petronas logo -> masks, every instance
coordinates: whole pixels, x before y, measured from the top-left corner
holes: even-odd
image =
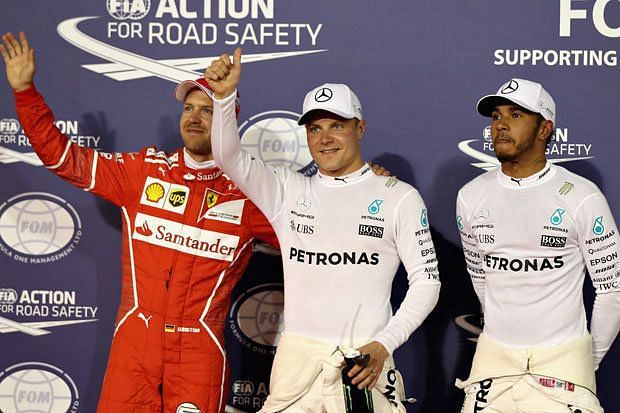
[[[423,226],[421,227],[426,227],[428,226],[427,209],[423,209],[421,214],[420,223]]]
[[[375,199],[368,207],[368,211],[369,213],[374,215],[378,213],[379,213],[381,204],[385,201],[379,199]]]
[[[604,232],[605,228],[602,222],[603,218],[601,215],[594,220],[593,228],[592,229],[594,234],[596,235],[600,235]]]
[[[563,215],[566,211],[565,209],[559,208],[554,211],[550,218],[550,221],[552,225],[557,226],[561,224],[563,219]]]

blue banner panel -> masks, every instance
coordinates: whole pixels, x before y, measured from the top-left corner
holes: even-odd
[[[555,136],[548,149],[548,158],[595,182],[606,196],[616,220],[620,215],[617,151],[620,25],[620,2],[608,0],[423,1],[358,2],[257,0],[6,0],[0,18],[1,33],[25,31],[36,54],[36,86],[54,112],[57,127],[74,142],[111,158],[152,145],[167,152],[182,146],[178,125],[182,108],[172,94],[178,81],[200,77],[212,60],[239,47],[244,48],[239,122],[243,147],[267,164],[285,164],[307,175],[317,172],[306,143],[305,129],[296,123],[306,91],[325,82],[347,82],[360,98],[368,125],[362,144],[365,159],[380,163],[401,179],[417,187],[426,202],[443,287],[438,305],[425,322],[394,355],[403,376],[407,395],[418,400],[408,406],[408,412],[459,412],[464,393],[454,386],[455,379],[467,377],[481,325],[480,307],[468,276],[455,218],[456,193],[467,181],[498,166],[490,135],[489,120],[476,113],[475,102],[514,76],[541,82],[554,98],[558,109]],[[66,183],[48,171],[34,152],[16,114],[12,90],[3,79],[0,92],[0,412],[96,412],[121,296],[121,211],[114,205]],[[268,247],[259,246],[243,279],[234,287],[224,327],[229,371],[227,412],[257,412],[268,394],[270,368],[282,325],[283,290],[280,257]],[[620,394],[616,389],[620,359],[618,339],[597,370],[597,394],[607,412],[620,410]],[[406,272],[401,268],[393,284],[392,304],[397,307],[407,288]],[[587,275],[583,297],[589,315],[595,293]],[[535,215],[534,205],[522,206]]]

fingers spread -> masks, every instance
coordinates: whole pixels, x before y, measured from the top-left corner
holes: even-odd
[[[9,51],[15,56],[19,53],[21,53],[21,46],[19,45],[17,40],[12,33],[7,33],[5,43],[9,43],[6,45],[10,48]]]
[[[29,43],[25,34],[23,31],[20,31],[19,33],[19,37],[22,47],[25,52],[29,51]]]
[[[4,60],[6,64],[7,62],[8,64],[8,60],[10,59],[10,57],[7,51],[3,45],[1,43],[0,46],[0,56],[1,54]]]

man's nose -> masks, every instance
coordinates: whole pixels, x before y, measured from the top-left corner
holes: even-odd
[[[503,119],[505,118],[499,118],[495,123],[495,129],[500,130],[508,130],[509,127],[507,122]]]
[[[320,139],[321,143],[329,143],[333,141],[333,137],[332,137],[330,132],[328,131],[322,131],[321,134]]]

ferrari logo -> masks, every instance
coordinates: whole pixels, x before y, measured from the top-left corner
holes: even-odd
[[[207,197],[207,208],[211,208],[212,207],[217,203],[219,196],[217,193],[210,190],[209,191],[208,189],[206,199]]]

